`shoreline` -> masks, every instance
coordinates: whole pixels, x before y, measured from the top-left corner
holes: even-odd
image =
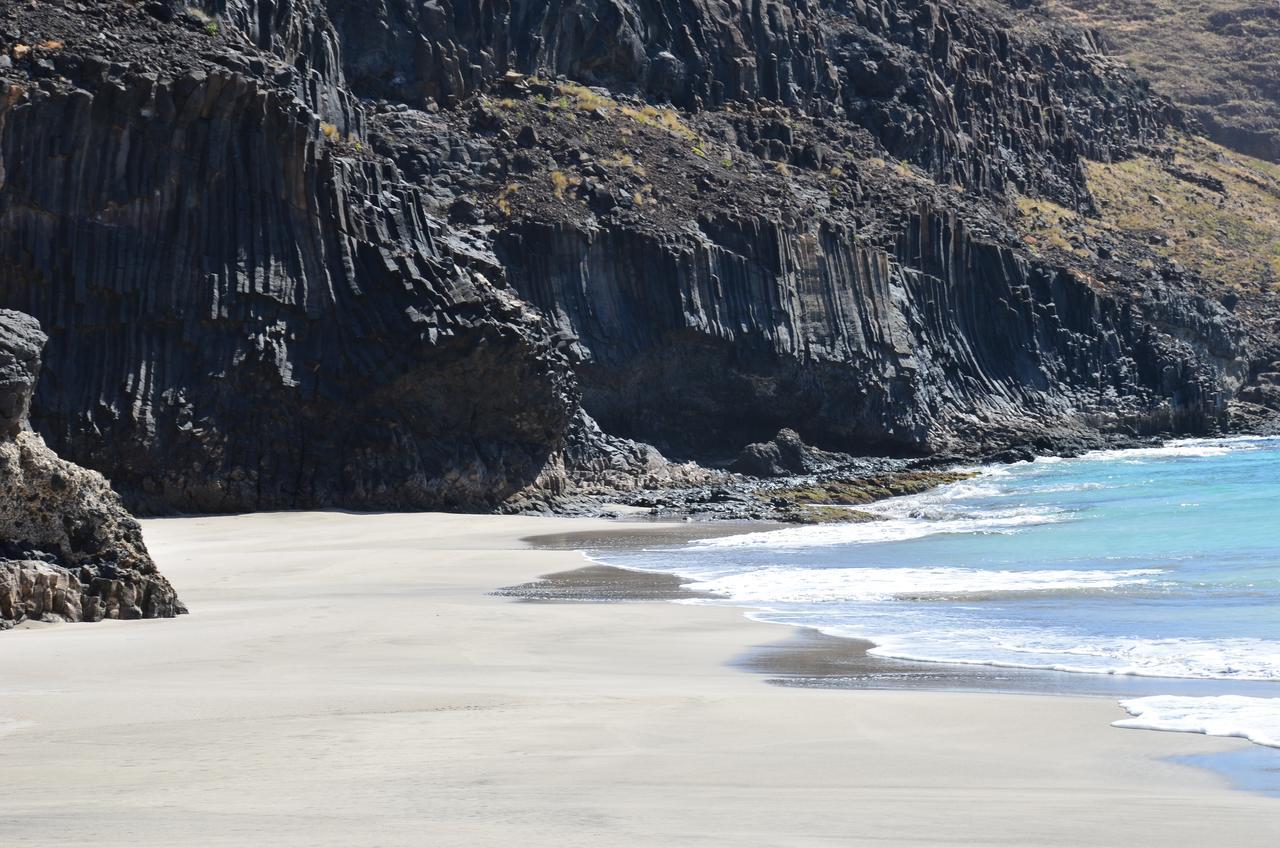
[[[145,535],[161,567],[185,596],[192,614],[173,620],[66,625],[0,636],[0,720],[7,722],[0,763],[13,778],[0,807],[0,839],[30,843],[56,819],[58,845],[167,845],[181,831],[184,844],[241,845],[267,836],[280,845],[420,844],[426,833],[439,845],[623,845],[1052,844],[1274,845],[1280,831],[1272,798],[1230,790],[1222,778],[1167,760],[1246,748],[1240,740],[1112,729],[1119,708],[1103,699],[883,690],[822,690],[769,686],[731,660],[768,640],[772,631],[730,607],[666,604],[529,604],[491,595],[493,591],[589,564],[572,551],[530,549],[522,538],[553,533],[634,531],[634,526],[601,520],[494,516],[280,513],[143,521]],[[64,816],[69,791],[78,815]]]
[[[670,573],[609,565],[588,557],[588,565],[572,570],[545,575],[534,581],[501,589],[493,594],[534,603],[619,603],[673,601],[722,601],[717,606],[739,610],[746,619],[781,629],[785,636],[749,647],[728,661],[730,666],[762,678],[770,685],[796,688],[856,691],[910,691],[942,693],[978,693],[1100,699],[1117,706],[1124,700],[1154,696],[1212,696],[1225,694],[1277,698],[1277,685],[1271,681],[1183,678],[1078,672],[976,663],[952,663],[898,659],[870,654],[876,643],[869,639],[831,635],[809,625],[754,618],[751,604],[734,602],[709,593],[686,588],[697,581]],[[1243,749],[1183,757],[1180,761],[1225,777],[1235,789],[1280,797],[1280,751],[1255,742]],[[680,540],[666,534],[653,533],[664,542]],[[525,541],[536,545],[544,540],[533,536]],[[1203,734],[1232,739],[1222,734]]]

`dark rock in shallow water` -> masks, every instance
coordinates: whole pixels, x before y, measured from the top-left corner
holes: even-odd
[[[170,617],[185,611],[167,580],[159,574],[146,549],[139,527],[103,476],[60,459],[26,426],[25,412],[39,375],[39,354],[45,338],[33,318],[8,310],[0,310],[0,427],[0,542],[0,629],[22,620],[81,621]]]

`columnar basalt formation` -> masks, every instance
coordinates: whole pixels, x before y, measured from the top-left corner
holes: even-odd
[[[956,0],[630,2],[356,3],[345,0],[54,3],[0,10],[0,303],[38,316],[51,336],[31,418],[57,451],[108,474],[132,506],[147,511],[218,511],[302,507],[494,509],[541,508],[566,492],[712,481],[716,475],[669,463],[635,438],[687,459],[724,460],[788,427],[816,446],[858,454],[988,453],[1021,444],[1048,451],[1098,440],[1098,434],[1208,433],[1226,424],[1228,403],[1251,378],[1271,330],[1222,306],[1212,281],[1178,269],[1120,233],[1081,247],[1071,262],[1028,250],[1011,224],[1013,200],[1031,196],[1087,216],[1095,209],[1082,162],[1156,151],[1181,115],[1106,57],[1089,37],[1015,35],[987,10]]]
[[[0,205],[0,300],[40,317],[51,336],[46,379],[36,400],[39,428],[60,451],[105,471],[139,509],[217,511],[340,504],[370,508],[475,507],[494,504],[534,480],[564,435],[575,399],[572,377],[534,314],[484,279],[493,270],[450,242],[450,233],[423,211],[418,190],[399,179],[395,168],[331,141],[316,115],[286,89],[226,68],[194,68],[166,77],[57,50],[48,61],[58,63],[44,79],[12,85],[0,109],[0,148],[6,175]]]
[[[167,580],[159,574],[146,549],[139,526],[101,475],[59,459],[28,426],[26,418],[32,392],[39,376],[41,350],[46,340],[37,322],[28,315],[0,309],[0,630],[22,621],[86,621],[170,617],[185,611]]]
[[[1078,422],[1136,433],[1205,432],[1226,409],[1225,382],[1246,376],[1235,357],[1243,339],[1226,310],[1214,302],[1181,297],[1166,301],[1122,303],[1095,291],[1071,273],[1023,259],[1007,249],[972,239],[962,220],[924,210],[913,218],[893,253],[860,247],[850,233],[824,224],[799,230],[724,219],[704,223],[699,234],[668,240],[614,227],[595,231],[531,224],[509,234],[504,249],[514,286],[578,342],[585,407],[606,429],[696,455],[713,454],[720,445],[740,445],[793,424],[809,439],[849,451],[897,453],[964,449],[966,441],[1025,439],[1048,421]],[[1155,323],[1171,316],[1197,339],[1193,344],[1158,331]]]

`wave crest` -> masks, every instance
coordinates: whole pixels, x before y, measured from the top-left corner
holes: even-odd
[[[1101,570],[1048,570],[1026,571],[977,569],[948,567],[807,569],[771,566],[750,571],[713,577],[691,584],[689,588],[712,593],[740,602],[813,603],[941,599],[1009,592],[1060,592],[1074,590],[1100,590],[1151,584],[1153,578],[1164,573],[1161,569]]]

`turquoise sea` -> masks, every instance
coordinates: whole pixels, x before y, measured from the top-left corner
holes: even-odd
[[[704,540],[678,549],[613,552],[597,557],[613,566],[678,573],[725,602],[746,607],[760,620],[808,626],[829,634],[870,640],[875,656],[916,661],[1039,669],[1063,673],[1220,681],[1205,694],[1152,695],[1125,700],[1126,726],[1243,736],[1263,745],[1280,747],[1280,439],[1244,437],[1219,440],[1186,440],[1146,449],[1096,452],[1077,459],[1055,459],[980,469],[977,477],[920,495],[894,499],[866,508],[884,520],[869,523],[800,527]],[[1233,693],[1232,683],[1276,681],[1275,697],[1259,697],[1271,687],[1251,684],[1246,695]]]

